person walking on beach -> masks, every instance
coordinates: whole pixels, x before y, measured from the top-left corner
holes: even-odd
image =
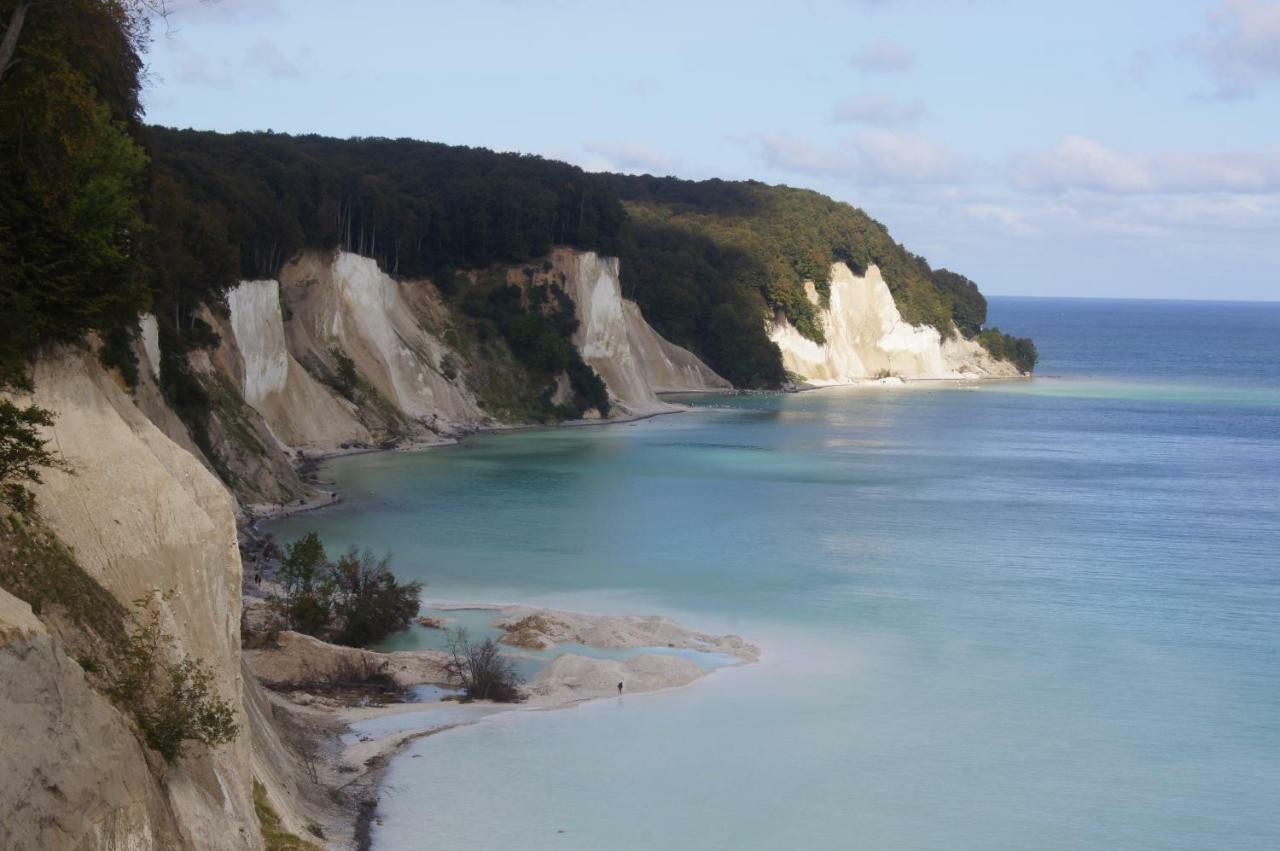
[[[618,693],[621,695],[623,691],[623,682],[620,681],[617,685]]]

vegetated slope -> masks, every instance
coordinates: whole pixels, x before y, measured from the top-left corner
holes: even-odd
[[[808,340],[824,343],[820,312],[827,306],[833,264],[844,263],[860,276],[874,263],[887,284],[904,322],[936,328],[945,340],[957,331],[970,338],[978,336],[986,319],[987,303],[972,280],[944,269],[933,270],[926,261],[893,240],[885,227],[861,210],[813,191],[758,183],[610,175],[603,178],[624,203],[628,214],[621,245],[625,293],[640,304],[651,325],[674,342],[690,347],[730,380],[749,386],[769,383],[777,377],[753,317],[778,310]],[[1034,346],[996,332],[978,338],[995,355],[1015,360],[1020,370],[1029,371],[1034,367]],[[816,305],[806,294],[805,281],[812,282],[819,297]]]

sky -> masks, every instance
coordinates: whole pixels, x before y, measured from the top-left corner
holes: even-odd
[[[167,21],[154,26],[144,101],[149,122],[178,127],[413,138],[545,155],[595,170],[757,180],[812,188],[866,210],[914,253],[973,278],[987,294],[1280,300],[1280,0],[1077,0],[1071,3],[1004,0],[680,0],[453,0],[214,0],[176,0]]]

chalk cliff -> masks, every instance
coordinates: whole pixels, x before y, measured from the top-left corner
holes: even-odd
[[[43,521],[72,552],[81,568],[121,604],[149,596],[161,608],[163,628],[174,638],[173,653],[203,659],[214,675],[213,688],[232,703],[243,727],[239,629],[241,572],[232,499],[223,484],[188,452],[163,435],[89,352],[67,350],[35,364],[30,401],[56,414],[50,444],[72,471],[49,470],[33,489]],[[30,619],[30,608],[5,594],[0,619],[4,624],[4,700],[22,705],[0,711],[6,723],[3,781],[17,785],[0,796],[0,831],[12,832],[4,847],[150,848],[175,844],[201,848],[258,848],[260,841],[251,796],[249,736],[217,749],[193,748],[178,765],[149,772],[146,753],[121,712],[86,685],[79,667]],[[11,725],[20,718],[21,736]]]
[[[636,304],[621,296],[619,259],[599,256],[595,253],[560,250],[552,257],[556,267],[564,276],[564,287],[576,304],[580,326],[573,339],[583,358],[603,379],[614,402],[625,414],[640,415],[675,410],[674,406],[660,400],[656,394],[664,392],[692,392],[730,389],[731,385],[711,370],[692,353],[664,339],[647,324]]]
[[[874,264],[860,277],[842,262],[832,265],[829,304],[819,312],[826,342],[819,344],[802,336],[781,314],[774,317],[769,328],[770,338],[781,348],[785,368],[813,384],[840,384],[868,378],[896,377],[903,379],[946,379],[1018,376],[1018,371],[1010,362],[996,360],[976,342],[957,335],[946,340],[934,327],[909,325],[902,319],[891,293]],[[817,290],[810,284],[805,287],[812,304],[819,304]]]

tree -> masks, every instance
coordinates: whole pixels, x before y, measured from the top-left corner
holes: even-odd
[[[393,633],[408,628],[419,611],[422,582],[400,583],[390,569],[390,554],[378,559],[370,550],[361,551],[353,546],[335,563],[330,560],[318,535],[312,532],[288,545],[276,575],[284,594],[274,601],[275,607],[285,618],[291,629],[348,646],[363,646],[378,642]]]
[[[147,157],[133,135],[139,126],[138,75],[141,63],[136,50],[144,20],[136,18],[127,3],[71,0],[32,3],[18,22],[13,19],[24,8],[0,0],[0,13],[11,20],[4,40],[18,45],[0,89],[0,384],[24,382],[27,360],[43,343],[80,341],[88,330],[108,331],[132,323],[149,302],[143,263],[144,222],[142,209]]]
[[[332,618],[332,604],[333,594],[330,574],[331,566],[320,538],[314,531],[288,545],[286,555],[276,576],[284,591],[284,597],[276,603],[291,629],[310,635],[319,635],[329,628]]]
[[[445,668],[451,679],[461,684],[468,700],[492,700],[496,702],[518,702],[523,699],[518,687],[520,679],[509,659],[502,654],[498,644],[491,637],[476,643],[470,642],[468,632],[462,627],[449,631],[448,642],[449,659],[445,664]]]
[[[0,399],[0,501],[22,514],[30,510],[32,498],[24,483],[40,483],[42,468],[66,469],[64,463],[46,449],[47,441],[41,437],[39,428],[53,426],[54,416],[50,411],[34,406],[22,408],[5,399]]]
[[[371,550],[358,551],[353,545],[330,570],[334,623],[333,640],[337,643],[352,646],[363,646],[378,642],[393,633],[408,628],[419,611],[422,583],[415,581],[401,584],[389,570],[390,554],[378,559]]]

